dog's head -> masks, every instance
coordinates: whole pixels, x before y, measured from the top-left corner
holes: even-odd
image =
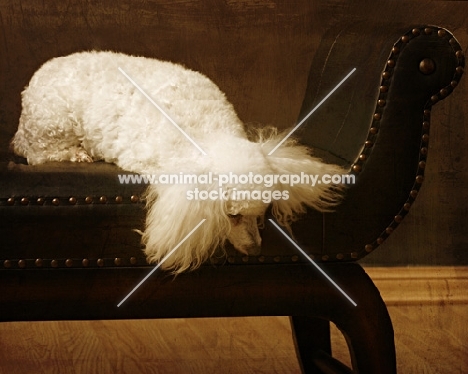
[[[146,197],[148,210],[145,229],[142,240],[146,247],[145,252],[150,263],[159,263],[170,253],[169,257],[164,260],[163,269],[171,269],[178,273],[198,267],[212,256],[218,248],[222,248],[227,240],[240,252],[247,255],[260,255],[261,239],[259,232],[268,203],[256,200],[231,199],[232,196],[220,198],[220,188],[211,185],[206,194],[199,194],[198,199],[191,193],[200,186],[194,185],[159,185],[150,187]],[[211,193],[213,198],[204,198]]]
[[[230,225],[230,229],[227,238],[238,251],[246,255],[256,256],[261,254],[261,241],[262,241],[259,230],[264,224],[264,217],[268,204],[261,201],[232,201],[232,200],[227,203],[227,214]]]

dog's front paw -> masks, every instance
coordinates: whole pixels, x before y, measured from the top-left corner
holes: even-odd
[[[72,154],[70,160],[70,161],[75,162],[93,162],[93,160],[91,156],[82,148],[77,148]]]

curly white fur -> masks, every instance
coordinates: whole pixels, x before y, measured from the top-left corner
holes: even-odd
[[[290,139],[283,144],[269,157],[268,153],[285,137],[271,129],[258,130],[255,141],[249,140],[243,125],[232,106],[217,86],[205,76],[173,63],[109,52],[83,52],[50,60],[37,71],[22,94],[22,110],[18,130],[12,142],[14,152],[27,158],[29,164],[38,164],[50,161],[85,161],[102,160],[113,163],[126,170],[142,174],[174,173],[203,174],[210,172],[218,174],[293,174],[330,175],[344,173],[339,166],[326,164],[311,156],[309,150]],[[163,268],[180,272],[198,267],[228,240],[240,251],[246,254],[258,254],[261,242],[257,225],[269,205],[260,200],[187,200],[186,193],[198,186],[178,184],[155,184],[148,188],[146,199],[148,208],[146,226],[142,238],[149,263],[161,261],[202,219],[207,219],[163,264]],[[313,187],[305,184],[289,185],[278,183],[268,189],[288,192],[289,199],[272,201],[272,211],[280,223],[287,226],[308,207],[328,212],[338,203],[342,188],[321,183]],[[117,70],[120,66],[140,84],[143,88],[208,155],[203,154],[195,147]],[[266,190],[265,185],[250,185],[249,189]],[[245,189],[247,186],[229,185],[225,189]],[[214,183],[204,189],[213,190],[218,189],[218,184]]]

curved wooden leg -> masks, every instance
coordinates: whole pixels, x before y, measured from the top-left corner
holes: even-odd
[[[382,373],[383,374],[396,374],[396,357],[395,352],[393,327],[385,305],[377,292],[373,297],[375,301],[373,305],[369,307],[372,312],[365,310],[366,306],[362,302],[360,307],[356,307],[354,313],[350,313],[346,318],[337,318],[334,322],[343,334],[348,344],[353,365],[355,372],[362,374]],[[380,300],[376,300],[377,295]]]
[[[303,311],[309,316],[294,316],[290,318],[294,336],[297,355],[304,373],[329,373],[396,374],[396,363],[393,328],[389,314],[378,290],[362,268],[356,264],[338,266],[330,266],[326,268],[340,284],[345,284],[348,291],[358,306],[353,306],[341,295],[333,291],[327,292],[326,298],[322,295],[312,310]],[[349,347],[353,371],[331,356],[329,321],[334,323],[344,335]]]
[[[304,373],[322,373],[313,361],[314,353],[321,351],[331,354],[330,329],[329,321],[319,318],[299,316],[292,316],[290,319],[296,352],[301,368]]]

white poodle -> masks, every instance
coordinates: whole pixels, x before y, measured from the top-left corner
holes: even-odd
[[[163,268],[179,272],[197,268],[228,240],[241,252],[248,255],[259,255],[261,242],[258,227],[268,206],[272,204],[272,211],[279,223],[287,227],[307,206],[322,211],[330,211],[339,201],[343,186],[321,183],[312,186],[310,181],[293,184],[286,176],[309,175],[342,174],[343,170],[338,166],[326,164],[311,156],[309,150],[289,138],[270,155],[267,155],[287,136],[270,129],[257,131],[254,139],[247,134],[233,107],[215,84],[203,75],[174,63],[110,52],[83,52],[50,60],[37,71],[22,94],[22,111],[17,132],[12,142],[13,150],[33,165],[53,161],[90,162],[100,160],[116,164],[123,169],[140,174],[216,176],[210,180],[202,179],[188,183],[166,183],[150,184],[146,195],[147,211],[146,227],[142,237],[148,262],[159,262],[188,235],[202,220],[206,219],[163,264]],[[231,177],[220,186],[221,175]],[[151,97],[161,110],[150,102]],[[141,87],[148,97],[136,88]],[[163,112],[175,122],[170,122]]]

